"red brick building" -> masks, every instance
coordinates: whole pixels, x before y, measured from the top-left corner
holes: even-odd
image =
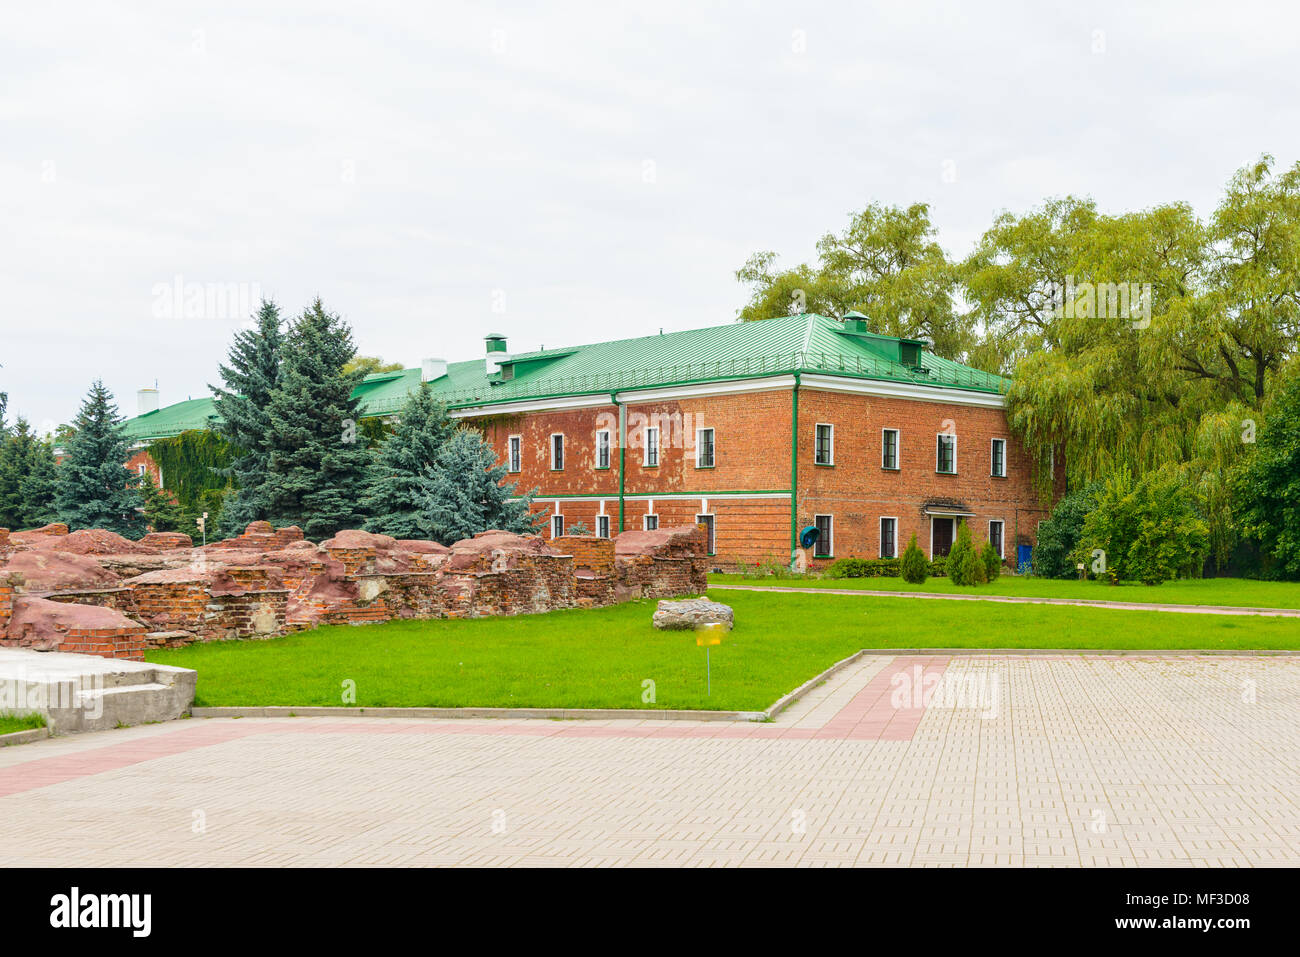
[[[1006,380],[933,355],[919,342],[871,334],[860,316],[843,320],[803,315],[568,348],[511,354],[505,336],[488,336],[485,359],[454,363],[428,358],[419,368],[371,376],[356,390],[367,415],[394,415],[417,382],[429,382],[455,416],[479,427],[497,449],[519,491],[532,491],[552,537],[581,524],[596,535],[612,535],[627,529],[700,522],[710,528],[717,566],[790,561],[801,529],[815,525],[821,533],[809,559],[814,568],[840,557],[896,557],[914,533],[927,556],[946,555],[958,521],[968,521],[977,542],[991,540],[1014,565],[1017,544],[1032,544],[1051,503],[1036,490],[1035,467],[1008,428],[1002,405]],[[190,407],[168,427],[197,427],[210,421],[210,409]],[[144,415],[128,424],[139,437],[148,431]],[[173,407],[152,414],[166,421]]]

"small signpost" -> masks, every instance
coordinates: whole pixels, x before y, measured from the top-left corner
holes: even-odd
[[[206,521],[208,517],[208,512],[205,511],[200,518],[196,519],[196,523],[202,534],[203,545],[206,546]]]
[[[721,623],[707,623],[700,626],[696,632],[696,645],[706,649],[706,680],[707,694],[711,696],[711,668],[710,651],[711,647],[721,644],[725,626]]]

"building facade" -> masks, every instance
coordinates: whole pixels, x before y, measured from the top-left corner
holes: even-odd
[[[1007,380],[931,355],[920,342],[870,334],[862,317],[851,314],[843,321],[815,315],[794,316],[585,346],[511,354],[505,336],[489,335],[483,360],[453,363],[431,358],[418,368],[368,377],[356,390],[366,415],[396,415],[410,390],[424,381],[447,403],[451,415],[480,429],[493,445],[518,491],[533,493],[544,536],[557,537],[577,528],[608,537],[622,530],[698,523],[706,526],[716,567],[805,561],[814,569],[842,557],[897,557],[913,534],[927,556],[945,556],[961,521],[968,522],[977,543],[990,540],[1013,568],[1019,545],[1032,545],[1060,487],[1040,492],[1033,463],[1007,427],[1003,406]],[[210,420],[210,409],[191,407],[165,418],[172,433]],[[818,542],[800,555],[798,536],[808,526],[818,528]],[[150,415],[127,423],[138,437]],[[160,425],[173,406],[153,414]]]

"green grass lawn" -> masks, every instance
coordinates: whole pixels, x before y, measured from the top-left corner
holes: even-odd
[[[1300,605],[1300,582],[1272,582],[1231,578],[1178,580],[1156,586],[1128,583],[1115,586],[1103,582],[1042,579],[1033,577],[1004,575],[992,583],[974,588],[954,586],[947,577],[931,578],[921,585],[908,584],[899,578],[826,579],[813,577],[767,578],[747,578],[732,574],[709,575],[710,584],[773,587],[810,587],[860,590],[998,595],[1046,598],[1070,598],[1129,602],[1299,609]]]
[[[28,714],[18,715],[8,712],[0,712],[0,734],[5,734],[44,727],[46,723],[44,716],[39,714]]]
[[[705,694],[705,654],[691,633],[655,631],[649,623],[655,602],[640,601],[607,608],[501,618],[397,621],[359,627],[331,626],[272,640],[210,643],[148,654],[148,661],[198,670],[197,705],[341,705],[344,681],[354,681],[358,706],[496,706],[760,710],[837,661],[862,648],[899,647],[1185,649],[1300,649],[1300,623],[1295,620],[1028,605],[973,603],[924,603],[900,597],[866,601],[852,596],[755,593],[717,591],[710,596],[735,608],[737,626],[712,653],[713,695]],[[643,681],[654,681],[656,701],[643,703]]]

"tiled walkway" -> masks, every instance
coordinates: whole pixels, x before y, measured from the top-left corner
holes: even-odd
[[[0,865],[190,864],[311,865],[356,864],[812,865],[1257,865],[1300,864],[1300,659],[1284,657],[997,656],[868,656],[835,676],[770,724],[648,721],[500,721],[301,718],[195,720],[55,739],[0,751]]]

